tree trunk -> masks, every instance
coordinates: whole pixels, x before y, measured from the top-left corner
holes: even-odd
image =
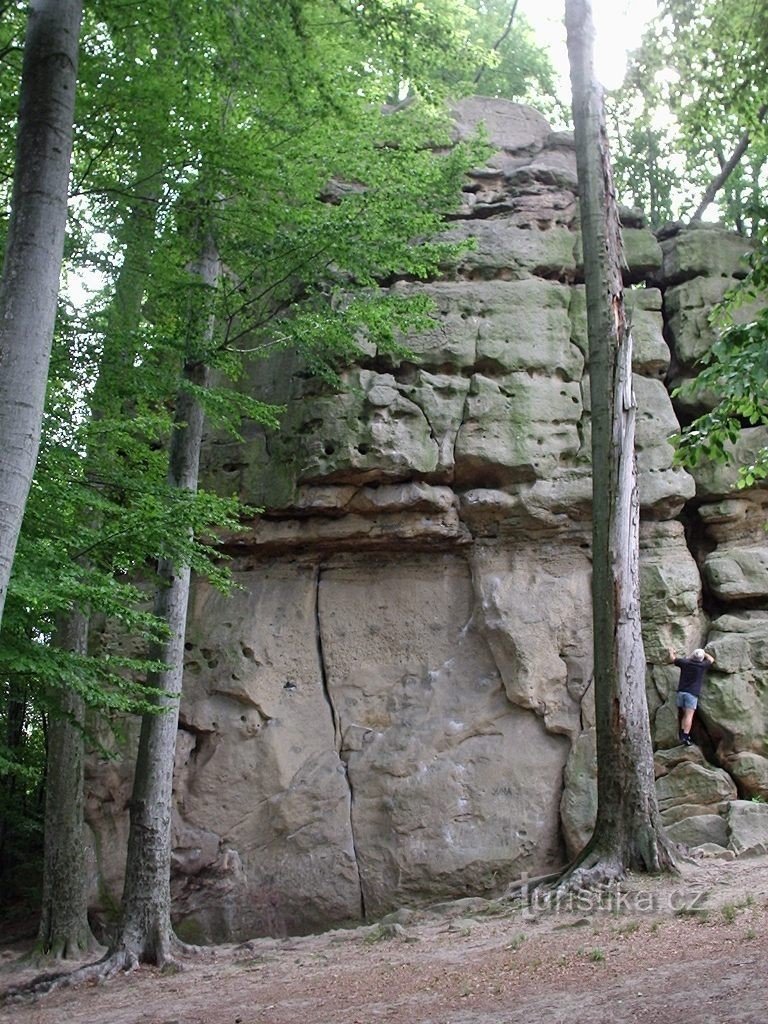
[[[13,196],[0,293],[0,618],[1,622],[14,555],[38,452],[52,338],[55,322],[65,231],[82,0],[31,0],[22,71]]]
[[[46,807],[44,838],[43,891],[38,945],[41,952],[61,960],[97,946],[87,921],[87,882],[82,848],[83,820],[83,784],[84,734],[72,723],[83,723],[83,701],[70,691],[64,691],[61,700],[65,718],[51,721],[51,738],[47,752]],[[144,183],[142,196],[132,202],[123,234],[123,260],[110,307],[101,362],[90,406],[93,421],[125,413],[125,383],[132,366],[135,346],[128,341],[139,325],[146,278],[145,262],[153,248],[156,219],[156,201],[163,185],[157,172],[157,154],[152,152],[140,161],[138,180]],[[76,608],[58,619],[55,644],[79,654],[87,654],[90,620],[87,610]],[[94,460],[91,446],[86,453],[86,468]]]
[[[598,780],[598,809],[595,830],[590,843],[572,868],[579,883],[621,876],[627,869],[657,871],[672,864],[669,845],[660,823],[654,782],[653,759],[645,686],[645,662],[641,632],[639,593],[639,508],[634,440],[636,406],[632,385],[632,339],[624,309],[622,275],[623,257],[621,233],[610,165],[601,90],[594,77],[592,51],[594,33],[589,0],[566,0],[566,23],[571,74],[587,301],[592,438],[593,510],[593,576],[592,587]]]
[[[179,705],[182,684],[186,619],[191,572],[188,566],[177,567],[165,559],[158,566],[159,583],[154,612],[168,624],[170,638],[151,653],[153,657],[169,666],[167,670],[157,674],[148,681],[164,692],[159,702],[164,712],[143,717],[130,810],[130,825],[121,926],[117,939],[110,952],[115,967],[130,967],[139,961],[161,965],[171,959],[175,948],[181,945],[173,934],[170,912],[170,856],[173,776]],[[198,399],[183,386],[178,393],[170,455],[169,484],[176,489],[196,492],[204,414]],[[202,282],[214,288],[220,278],[220,262],[213,241],[209,236],[198,270]],[[208,367],[202,359],[188,358],[183,369],[183,380],[199,388],[208,385]],[[206,343],[212,339],[213,321],[208,321]]]
[[[18,777],[14,772],[0,775],[0,882],[7,891],[7,879],[13,866],[13,857],[8,853],[14,837],[14,821],[18,820],[16,816],[24,813],[24,808],[18,794]],[[21,752],[25,742],[28,701],[28,683],[11,677],[8,681],[4,713],[5,725],[4,745],[11,759]]]
[[[48,768],[46,780],[44,870],[41,920],[38,936],[38,947],[41,953],[60,959],[75,957],[98,946],[88,923],[83,810],[83,743],[84,705],[82,698],[70,690],[64,690],[61,697],[61,717],[50,717],[48,737]],[[63,619],[57,629],[56,643],[62,649],[81,655],[87,653],[88,633],[88,616],[74,611]]]

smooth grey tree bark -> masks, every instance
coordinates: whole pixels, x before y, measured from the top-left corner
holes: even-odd
[[[653,758],[645,685],[645,661],[641,631],[639,588],[639,505],[634,444],[636,409],[632,380],[632,336],[624,308],[622,273],[624,257],[606,133],[602,91],[595,78],[593,62],[594,30],[589,0],[566,0],[566,25],[572,87],[587,306],[591,408],[593,496],[593,574],[592,583],[598,782],[597,820],[592,840],[562,880],[577,885],[623,876],[627,869],[656,871],[673,866],[673,856],[660,821],[654,781]]]
[[[67,689],[60,694],[62,718],[51,718],[47,756],[46,800],[41,920],[37,941],[38,954],[55,959],[76,958],[83,952],[98,947],[87,919],[87,881],[83,856],[84,820],[83,768],[85,740],[83,700]],[[150,146],[139,164],[138,175],[142,192],[132,201],[122,236],[123,260],[108,315],[101,361],[91,403],[91,415],[94,421],[125,412],[125,380],[131,369],[135,347],[129,340],[139,325],[146,278],[146,264],[154,243],[158,199],[162,188],[162,175],[158,173],[159,154]],[[55,645],[82,655],[88,652],[90,621],[89,609],[76,607],[57,618]],[[87,465],[93,461],[94,451],[89,447],[85,455]]]
[[[164,693],[158,701],[163,713],[143,716],[130,809],[130,823],[122,915],[118,936],[108,955],[108,972],[130,969],[141,961],[161,965],[173,959],[173,953],[186,947],[175,937],[171,923],[170,875],[172,791],[179,704],[182,685],[186,621],[191,572],[189,566],[177,566],[164,559],[158,566],[159,583],[154,611],[169,627],[169,639],[152,651],[152,657],[169,667],[147,681]],[[204,415],[199,399],[184,383],[196,388],[207,387],[209,372],[204,356],[213,339],[214,323],[210,317],[199,349],[189,354],[184,365],[182,386],[178,394],[170,454],[169,485],[191,493],[197,490]],[[214,289],[221,276],[221,262],[213,239],[208,234],[196,270],[202,282]]]
[[[21,82],[12,204],[0,292],[0,617],[1,621],[18,538],[38,453],[53,331],[55,323],[65,233],[82,0],[30,0]]]

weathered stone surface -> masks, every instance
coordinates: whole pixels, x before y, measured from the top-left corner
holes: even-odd
[[[727,822],[729,833],[729,846],[738,856],[749,855],[761,855],[768,852],[768,805],[755,803],[748,801],[739,800],[731,802],[728,809]]]
[[[554,864],[560,859],[558,808],[559,784],[568,746],[562,737],[550,735],[538,714],[509,699],[495,658],[473,620],[474,589],[466,562],[449,555],[370,565],[362,575],[358,566],[326,570],[321,579],[319,615],[328,691],[334,709],[353,796],[352,819],[366,910],[377,915],[405,900],[421,900],[460,891],[482,891],[492,888],[500,873],[511,878],[543,861]]]
[[[654,765],[655,775],[657,779],[666,775],[674,768],[681,764],[694,764],[706,768],[708,764],[701,751],[697,746],[686,746],[678,744],[671,748],[656,750],[654,754]]]
[[[728,839],[728,829],[724,817],[716,814],[706,814],[687,817],[668,825],[666,829],[668,836],[673,842],[683,844],[689,847],[698,847],[705,844],[715,844],[721,848],[727,847]]]
[[[696,484],[697,496],[704,499],[732,498],[738,481],[739,467],[753,462],[758,451],[768,445],[768,427],[758,426],[742,429],[736,444],[725,446],[732,459],[724,464],[705,459],[692,471]]]
[[[595,732],[593,728],[580,733],[572,748],[565,768],[563,793],[561,801],[560,812],[567,856],[571,860],[583,849],[592,836],[597,810],[597,768]]]
[[[675,340],[675,350],[678,361],[690,369],[712,346],[718,335],[709,321],[713,306],[721,301],[726,292],[737,283],[733,277],[696,277],[666,290],[664,302],[669,325]]]
[[[768,800],[768,758],[753,751],[743,750],[728,757],[725,763],[726,768],[736,781],[742,794],[749,798],[756,798],[762,800]]]
[[[515,705],[532,711],[542,718],[548,731],[576,737],[580,729],[580,705],[592,679],[592,655],[588,623],[573,619],[568,610],[589,603],[589,562],[583,550],[573,544],[560,550],[542,544],[536,551],[499,549],[494,545],[475,545],[473,569],[478,596],[475,619],[492,652],[508,698]]]
[[[662,241],[661,246],[663,253],[663,277],[667,285],[699,276],[718,278],[732,276],[736,267],[741,267],[743,277],[746,272],[746,259],[751,247],[749,241],[717,225],[701,224],[695,229],[679,233]]]
[[[423,902],[465,891],[487,891],[501,880],[562,861],[559,828],[560,782],[568,748],[559,717],[562,698],[552,687],[542,691],[545,708],[510,699],[483,627],[473,622],[476,588],[495,567],[492,559],[471,573],[464,557],[445,556],[412,555],[404,561],[350,559],[334,567],[275,565],[237,574],[240,596],[236,604],[205,586],[198,587],[187,645],[187,664],[178,749],[174,838],[174,915],[181,934],[197,941],[286,933],[359,918],[363,908],[376,915],[405,901]],[[101,879],[113,884],[112,899],[118,898],[122,861],[107,849],[100,863]],[[127,794],[126,779],[102,772],[92,800]],[[555,614],[546,626],[557,643]],[[124,803],[118,821],[127,826]]]
[[[520,373],[494,379],[476,373],[471,380],[464,415],[455,444],[456,482],[465,487],[487,482],[504,485],[519,481],[551,476],[559,464],[575,457],[580,445],[578,426],[582,413],[580,388],[577,384],[550,378]]]
[[[368,479],[407,478],[412,472],[429,473],[438,466],[438,444],[420,407],[405,394],[403,388],[392,375],[361,370],[349,372],[346,379],[347,389],[341,394],[302,404],[296,421],[286,426],[302,440],[297,477],[304,481],[364,482]]]
[[[632,282],[643,281],[650,276],[662,266],[662,249],[653,232],[645,228],[624,227],[622,233],[625,259],[627,266],[625,273],[625,278]]]
[[[706,581],[713,593],[725,601],[768,596],[768,542],[758,546],[722,546],[706,558],[704,565],[704,572]]]
[[[440,281],[394,283],[396,294],[426,293],[435,303],[431,329],[403,340],[411,351],[393,356],[363,341],[359,365],[343,368],[339,394],[309,376],[297,355],[282,351],[256,365],[247,386],[258,398],[287,406],[280,432],[245,422],[242,443],[212,435],[203,456],[205,484],[267,509],[240,534],[221,537],[236,569],[238,588],[226,598],[199,584],[192,607],[177,756],[173,854],[174,918],[180,933],[194,942],[337,926],[399,905],[494,891],[508,879],[555,869],[588,841],[595,813],[594,712],[592,691],[590,402],[583,286],[579,285],[573,139],[550,130],[540,115],[507,101],[461,102],[461,137],[484,118],[498,151],[471,174],[446,234],[476,243]],[[689,361],[706,348],[707,304],[741,273],[742,242],[705,227],[692,239],[667,237],[659,288],[626,288],[633,329],[641,505],[641,592],[649,710],[656,744],[656,775],[664,819],[683,841],[723,851],[722,813],[737,795],[765,794],[768,658],[763,524],[768,520],[768,487],[734,492],[735,471],[703,463],[692,477],[673,465],[669,436],[679,428],[663,379],[690,375]],[[94,906],[104,918],[120,896],[131,772],[130,760],[89,766],[88,797]],[[716,656],[696,718],[697,747],[677,745],[676,670],[668,664],[668,649],[689,650],[706,643]],[[633,283],[658,265],[658,249],[640,214],[623,211]],[[768,439],[765,428],[742,432],[736,456],[747,457]]]
[[[685,470],[673,465],[674,450],[669,440],[670,436],[679,430],[679,424],[674,414],[668,393],[660,380],[633,374],[633,384],[637,406],[636,435],[635,444],[637,455],[638,485],[641,507],[645,514],[652,514],[655,518],[670,519],[679,513],[686,499],[693,497],[696,488],[693,479]]]
[[[480,124],[489,142],[503,151],[530,154],[540,151],[551,135],[551,128],[546,118],[532,108],[500,98],[491,100],[486,97],[473,96],[464,98],[454,104],[451,112],[455,123],[454,132],[458,141],[473,138]]]
[[[512,280],[533,275],[548,277],[567,277],[575,273],[574,236],[568,228],[563,226],[522,228],[509,226],[502,221],[491,219],[468,222],[457,222],[441,236],[448,242],[464,242],[472,238],[474,247],[459,257],[456,268],[458,273],[467,275],[472,279],[485,279],[498,278]]]
[[[204,585],[197,588],[191,620],[201,625],[188,634],[184,695],[180,715],[180,736],[187,737],[185,762],[177,767],[175,859],[186,861],[187,868],[174,882],[175,914],[209,941],[268,933],[277,934],[360,918],[360,883],[350,819],[350,791],[336,742],[336,725],[325,689],[316,637],[317,573],[311,566],[298,571],[280,566],[235,576],[241,598],[235,603]],[[222,904],[200,890],[218,892],[224,899]]]
[[[712,738],[718,745],[718,756],[724,764],[736,752],[765,753],[765,737],[768,730],[768,694],[765,683],[768,655],[765,642],[768,631],[768,611],[746,611],[721,616],[713,622],[709,638],[710,648],[716,659],[700,701],[700,713]]]
[[[533,370],[561,375],[567,380],[581,380],[584,366],[583,354],[571,343],[569,315],[570,289],[557,283],[530,278],[517,281],[436,282],[422,287],[435,302],[435,328],[429,332],[407,336],[407,344],[421,366],[445,368],[447,362],[453,362],[457,369],[476,367],[499,373]],[[397,285],[394,291],[407,294],[414,290],[412,285]]]
[[[678,522],[657,523],[646,522],[641,525],[640,550],[641,554],[640,567],[641,597],[644,643],[647,661],[665,663],[670,646],[682,651],[695,646],[702,636],[705,623],[702,607],[702,589],[697,564],[686,543],[683,525]]]
[[[662,267],[662,250],[653,233],[646,228],[624,227],[622,231],[624,250],[626,265],[623,269],[623,277],[626,284],[630,284],[643,281]],[[583,274],[583,256],[581,238],[579,233],[576,244],[575,257],[578,268]]]
[[[670,351],[663,334],[662,297],[658,289],[647,288],[643,289],[630,289],[625,292],[626,309],[630,320],[633,343],[633,368],[636,373],[649,377],[661,378],[666,374],[670,361]],[[584,285],[571,287],[570,315],[574,342],[586,355],[587,347],[586,303]]]
[[[729,775],[723,770],[686,761],[677,765],[657,780],[656,788],[662,820],[666,824],[700,813],[716,813],[723,808],[726,802],[735,799],[737,794],[735,785]],[[703,811],[690,811],[692,807],[709,808]],[[685,808],[685,815],[680,814],[681,808]]]
[[[644,288],[625,291],[625,302],[631,325],[633,344],[633,367],[636,372],[648,377],[663,378],[668,369],[670,361],[669,348],[663,334],[664,324],[662,312],[662,294],[658,289]]]

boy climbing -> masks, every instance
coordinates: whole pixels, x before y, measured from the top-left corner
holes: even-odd
[[[714,661],[714,657],[701,648],[696,649],[689,657],[678,658],[674,649],[670,647],[669,651],[672,663],[681,669],[676,699],[679,722],[679,739],[682,744],[688,746],[692,744],[690,733],[701,690],[707,673]]]

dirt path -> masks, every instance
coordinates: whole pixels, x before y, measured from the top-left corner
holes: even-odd
[[[165,974],[146,968],[102,985],[59,990],[33,1003],[17,1003],[0,1008],[0,1020],[23,1024],[373,1024],[396,1021],[405,1024],[602,1024],[632,1020],[650,1024],[768,1024],[768,856],[729,862],[710,860],[684,865],[682,877],[674,880],[635,878],[622,887],[545,909],[535,900],[515,903],[465,900],[420,912],[402,911],[386,925],[286,940],[259,939],[240,947],[220,947],[190,961],[183,972]],[[14,950],[5,950],[0,985],[2,991],[31,975]]]

